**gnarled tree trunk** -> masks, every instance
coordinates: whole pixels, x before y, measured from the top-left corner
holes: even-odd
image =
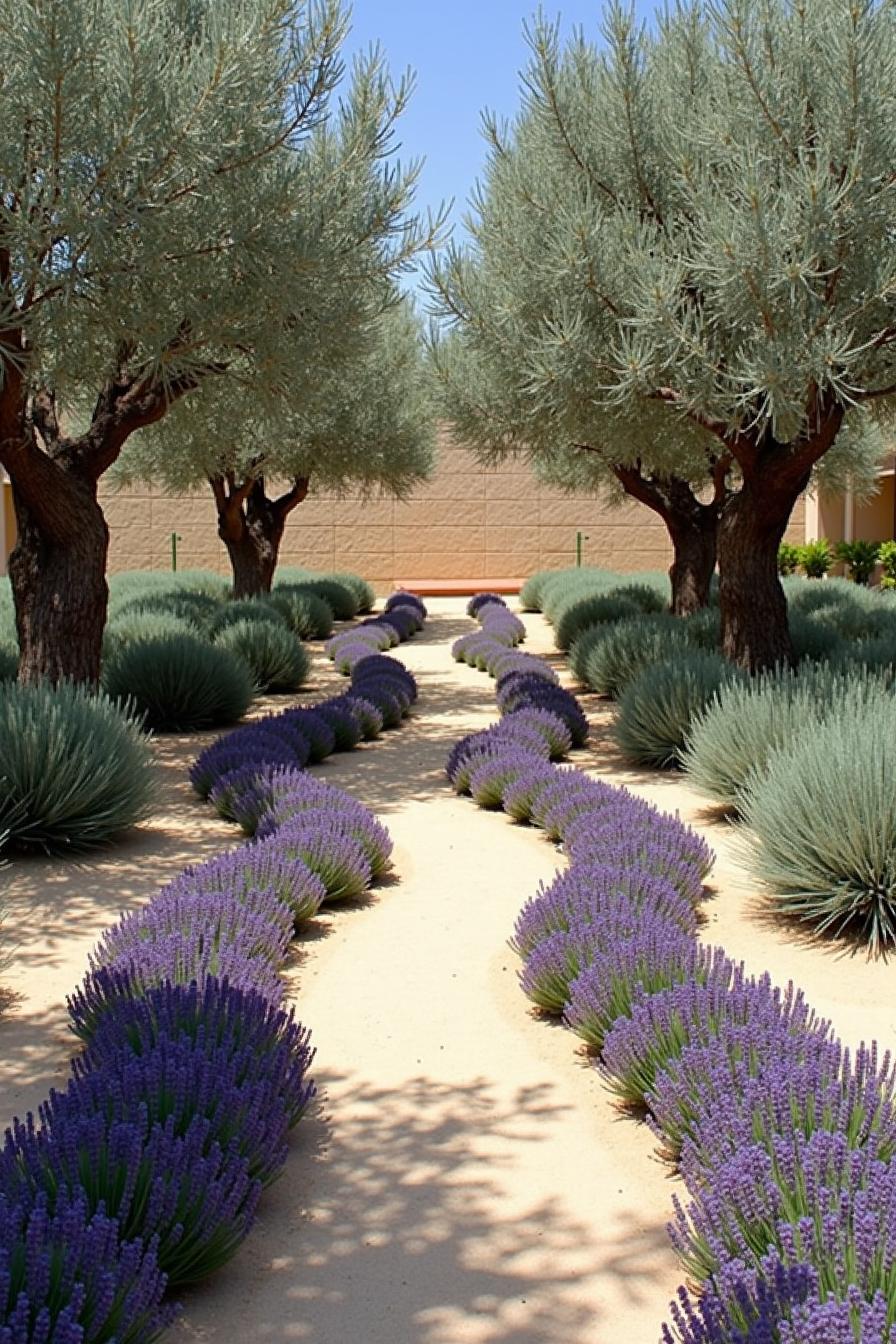
[[[237,598],[249,598],[270,592],[279,556],[279,551],[288,515],[307,496],[308,482],[304,477],[295,481],[290,490],[277,499],[267,498],[263,476],[258,475],[238,484],[233,473],[209,479],[218,509],[218,533],[228,552],[233,574],[233,595]]]
[[[779,443],[769,436],[753,442],[741,435],[733,447],[743,475],[742,486],[725,502],[720,525],[718,547],[723,654],[750,673],[794,663],[794,655],[789,631],[786,601],[778,572],[778,550],[798,499],[809,483],[813,466],[833,444],[843,420],[843,408],[831,403],[818,409],[815,429],[792,443]]]
[[[673,561],[669,570],[672,594],[671,609],[674,614],[686,616],[708,605],[716,561],[719,518],[724,497],[727,465],[723,463],[720,467],[713,498],[707,502],[701,500],[687,481],[677,477],[666,477],[642,474],[640,466],[614,466],[614,474],[628,495],[654,510],[665,524],[673,547]]]
[[[58,475],[52,515],[36,513],[25,501],[12,481],[19,538],[9,560],[9,572],[15,603],[20,652],[19,679],[24,683],[72,681],[95,684],[99,681],[102,638],[107,609],[108,589],[105,577],[109,532],[97,498],[96,482],[71,472]]]
[[[672,595],[671,609],[674,615],[687,616],[707,606],[710,600],[712,578],[716,568],[719,519],[719,508],[700,504],[696,515],[682,515],[671,512],[665,521],[673,545],[673,561],[669,570]]]

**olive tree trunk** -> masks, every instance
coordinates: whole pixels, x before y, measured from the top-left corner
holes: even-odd
[[[263,477],[259,476],[240,483],[231,475],[209,478],[215,498],[218,515],[218,533],[227,550],[231,564],[233,580],[233,594],[235,598],[251,598],[270,592],[278,561],[281,543],[289,514],[307,495],[308,481],[301,477],[283,496],[274,499],[267,497]]]
[[[18,538],[9,561],[9,573],[14,599],[20,651],[19,680],[24,683],[72,681],[96,684],[99,680],[102,639],[108,602],[106,567],[109,533],[98,499],[96,483],[68,472],[57,484],[53,510],[57,524],[30,509],[13,482]]]

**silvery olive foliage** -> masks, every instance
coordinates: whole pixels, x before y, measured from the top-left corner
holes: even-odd
[[[853,444],[841,471],[880,451],[879,433],[869,421],[896,389],[896,202],[891,185],[896,149],[896,39],[893,5],[865,0],[700,0],[659,13],[650,29],[639,27],[627,7],[606,6],[600,45],[581,32],[562,48],[557,27],[540,18],[533,26],[518,115],[510,122],[484,119],[492,151],[470,218],[472,245],[448,249],[431,267],[436,306],[455,328],[436,346],[445,382],[457,396],[454,415],[463,435],[487,421],[485,452],[498,454],[523,444],[557,476],[555,452],[584,444],[597,456],[704,485],[714,471],[728,473],[719,537],[726,653],[753,667],[780,653],[784,603],[768,558],[796,499],[848,423]],[[767,645],[742,610],[748,589],[772,634]],[[746,577],[743,561],[750,551],[762,556],[762,569]]]

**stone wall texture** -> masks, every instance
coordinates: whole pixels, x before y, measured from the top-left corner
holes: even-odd
[[[537,483],[525,463],[512,463],[496,468],[481,467],[467,450],[442,433],[436,474],[406,501],[340,499],[312,495],[290,515],[281,552],[281,562],[322,570],[349,568],[362,574],[382,592],[404,581],[424,579],[470,581],[522,579],[539,568],[559,568],[575,564],[576,531],[584,532],[583,562],[622,572],[668,568],[671,553],[665,528],[651,511],[637,503],[614,508],[588,497],[570,497]],[[151,486],[114,493],[104,488],[101,496],[111,532],[110,569],[171,568],[171,533],[177,533],[178,567],[228,571],[227,555],[217,536],[215,510],[210,491],[175,497]],[[802,500],[794,514],[789,535],[796,541],[804,540],[804,510]]]

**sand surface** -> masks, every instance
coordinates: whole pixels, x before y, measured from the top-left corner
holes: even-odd
[[[621,1115],[569,1033],[534,1018],[516,984],[517,961],[505,944],[520,906],[563,862],[542,837],[454,796],[443,781],[444,756],[456,738],[495,719],[492,681],[450,659],[450,641],[472,628],[459,599],[439,599],[425,632],[396,652],[420,680],[420,701],[404,729],[317,768],[321,777],[347,788],[377,812],[395,837],[395,876],[362,904],[329,912],[298,942],[288,971],[289,989],[316,1040],[320,1107],[299,1126],[283,1178],[265,1195],[253,1233],[228,1268],[189,1294],[171,1340],[346,1344],[654,1344],[681,1276],[664,1234],[676,1182],[655,1156],[650,1131]],[[72,1040],[66,1028],[64,997],[79,980],[98,931],[186,865],[237,841],[236,833],[191,795],[185,772],[204,738],[160,739],[161,803],[152,824],[106,854],[77,864],[46,860],[19,861],[4,875],[13,961],[1,978],[12,997],[0,1025],[2,1116],[25,1113],[65,1079]],[[781,981],[794,979],[847,1040],[896,1041],[895,968],[804,940],[768,916],[741,861],[731,829],[706,819],[699,799],[675,775],[633,772],[621,765],[607,733],[613,712],[593,697],[584,697],[595,726],[594,743],[575,763],[630,787],[699,825],[719,854],[704,937]],[[550,633],[541,617],[526,616],[530,652],[554,654]],[[319,654],[310,699],[343,685]]]

